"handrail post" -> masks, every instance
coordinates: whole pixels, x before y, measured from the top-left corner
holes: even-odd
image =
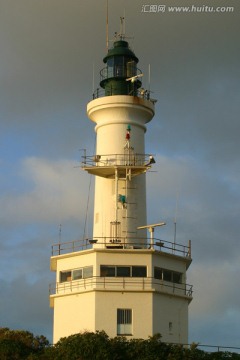
[[[189,257],[191,257],[191,240],[188,241]]]

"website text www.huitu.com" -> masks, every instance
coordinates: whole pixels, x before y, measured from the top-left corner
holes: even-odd
[[[196,6],[198,5],[184,6],[176,6],[158,5],[154,4],[156,5],[142,5],[142,7],[141,12],[146,13],[166,13],[164,12],[173,13],[231,13],[234,11],[234,7],[230,6],[212,6],[204,5]]]

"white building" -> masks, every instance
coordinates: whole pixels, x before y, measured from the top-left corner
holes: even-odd
[[[155,162],[151,154],[145,154],[144,138],[147,124],[154,115],[154,100],[151,100],[149,92],[141,88],[141,72],[137,67],[138,60],[121,34],[103,60],[106,66],[100,73],[101,77],[100,85],[102,89],[95,92],[93,100],[88,103],[87,110],[88,117],[96,123],[95,131],[97,136],[96,153],[90,156],[85,155],[83,159],[83,169],[95,176],[95,193],[93,235],[91,239],[57,244],[52,246],[51,270],[56,272],[56,283],[50,287],[50,304],[54,309],[54,344],[62,337],[84,331],[104,330],[111,337],[121,335],[131,338],[147,338],[157,333],[162,334],[162,340],[167,342],[188,343],[188,305],[192,298],[192,286],[187,285],[186,272],[191,262],[191,246],[190,241],[186,246],[156,239],[154,235],[154,228],[165,223],[147,225],[146,206],[146,189],[145,174]]]

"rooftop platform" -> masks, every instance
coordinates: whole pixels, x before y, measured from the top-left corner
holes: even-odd
[[[77,240],[69,242],[65,242],[57,243],[52,245],[52,257],[76,252],[89,250],[94,248],[107,251],[108,250],[127,251],[150,252],[154,251],[161,252],[169,254],[186,258],[190,260],[191,258],[191,240],[188,241],[188,245],[184,245],[173,242],[171,242],[157,238],[145,239],[145,243],[141,242],[134,238],[128,238],[112,239],[104,237],[104,238],[99,237],[97,238],[87,238],[83,240]]]
[[[148,154],[126,154],[112,154],[94,155],[90,156],[84,155],[82,158],[82,168],[91,174],[107,178],[115,178],[116,170],[117,168],[118,176],[120,178],[134,177],[138,175],[144,173],[151,168],[151,164],[150,160],[152,155]]]

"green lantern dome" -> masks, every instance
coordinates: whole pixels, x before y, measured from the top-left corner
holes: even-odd
[[[128,42],[124,40],[119,40],[114,42],[114,47],[108,50],[108,54],[104,57],[103,62],[106,63],[109,58],[115,56],[125,56],[135,60],[136,63],[138,63],[138,59],[133,52],[129,47]]]
[[[141,82],[138,78],[143,75],[137,67],[138,59],[130,48],[128,42],[122,39],[114,42],[113,48],[109,49],[107,54],[102,61],[108,66],[100,71],[101,78],[100,85],[105,91],[105,96],[118,95],[127,95],[136,96],[138,88],[142,87],[141,86]]]

